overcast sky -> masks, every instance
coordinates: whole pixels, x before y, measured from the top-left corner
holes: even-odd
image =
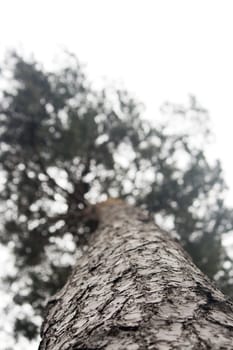
[[[63,46],[77,54],[81,61],[86,63],[91,80],[106,76],[110,80],[120,81],[147,105],[149,116],[154,117],[162,103],[166,100],[182,103],[186,101],[188,94],[195,94],[204,107],[209,109],[213,122],[218,144],[217,153],[221,157],[226,174],[227,182],[231,186],[233,203],[233,165],[231,154],[233,147],[232,127],[233,109],[232,95],[233,91],[233,0],[228,0],[116,0],[37,0],[0,0],[1,19],[0,24],[0,52],[2,56],[7,47],[21,47],[25,53],[33,52],[37,58],[51,65],[52,60]]]
[[[20,47],[27,53],[33,52],[37,58],[49,65],[62,46],[76,53],[81,61],[86,63],[91,80],[106,76],[110,80],[119,81],[145,103],[151,118],[155,117],[159,107],[166,100],[180,103],[186,102],[188,94],[195,94],[204,107],[209,109],[217,139],[217,155],[222,159],[227,181],[231,189],[231,196],[233,204],[233,169],[232,154],[233,144],[232,129],[233,107],[232,95],[233,91],[233,0],[227,0],[97,0],[6,0],[0,0],[1,19],[0,24],[0,55],[2,56],[7,48]]]
[[[51,66],[54,57],[63,46],[77,54],[80,60],[87,64],[90,79],[95,80],[104,77],[111,81],[120,81],[142,101],[146,104],[150,116],[155,118],[161,104],[166,100],[179,103],[186,102],[188,94],[194,94],[205,108],[209,109],[217,139],[216,155],[222,160],[228,184],[231,188],[231,200],[233,204],[233,164],[232,160],[233,140],[233,39],[233,0],[89,0],[0,0],[0,54],[2,58],[7,48],[19,47],[26,53],[35,53],[36,58]]]
[[[231,196],[233,204],[233,164],[232,159],[233,139],[232,135],[233,103],[232,99],[233,89],[233,0],[114,0],[39,0],[0,0],[1,19],[0,24],[0,56],[3,56],[7,48],[17,47],[27,54],[33,52],[38,59],[51,66],[63,46],[77,54],[80,60],[85,63],[91,80],[105,77],[111,81],[119,81],[145,103],[150,117],[155,118],[160,106],[166,100],[179,103],[186,102],[188,94],[195,94],[198,99],[210,112],[217,139],[216,154],[222,160],[228,184],[231,188]]]

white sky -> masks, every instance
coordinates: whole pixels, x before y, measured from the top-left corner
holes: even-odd
[[[232,47],[233,25],[233,2],[229,0],[122,0],[65,0],[10,0],[6,1],[0,0],[1,19],[0,24],[0,53],[3,53],[6,47],[22,46],[25,52],[34,52],[38,58],[46,62],[50,62],[60,47],[64,46],[77,54],[81,61],[87,63],[90,74],[93,78],[105,76],[113,80],[120,80],[146,104],[151,114],[156,115],[159,106],[166,100],[171,100],[175,102],[184,102],[189,93],[195,94],[203,105],[209,109],[215,126],[220,156],[223,162],[228,182],[233,192],[233,166],[231,160],[231,150],[233,143],[231,121],[233,114],[232,96],[233,86],[233,51]]]
[[[50,65],[55,54],[59,53],[60,47],[65,47],[76,54],[82,62],[87,64],[90,79],[94,80],[101,77],[106,77],[110,80],[123,82],[124,86],[134,93],[148,107],[148,115],[155,118],[161,104],[166,100],[179,103],[185,102],[189,93],[194,94],[211,115],[217,139],[216,155],[221,158],[225,171],[228,184],[231,188],[231,200],[233,204],[233,164],[232,160],[233,138],[233,0],[93,0],[0,0],[0,54],[2,58],[6,48],[21,47],[25,53],[33,52],[37,58]]]
[[[233,109],[232,97],[233,89],[233,1],[229,0],[100,0],[6,0],[0,0],[0,53],[2,57],[7,47],[21,47],[27,53],[33,52],[38,59],[50,64],[62,46],[77,54],[81,61],[87,64],[91,79],[102,77],[123,82],[126,87],[145,103],[152,118],[156,116],[158,109],[165,100],[181,103],[186,101],[188,94],[194,94],[203,105],[210,111],[218,142],[217,154],[222,160],[228,184],[232,187],[232,203],[233,201],[233,165],[231,159],[231,151],[233,147],[232,127]]]
[[[205,108],[209,109],[217,139],[217,156],[221,158],[228,183],[231,188],[231,196],[233,204],[233,164],[231,160],[231,152],[233,148],[232,126],[233,110],[232,96],[233,90],[233,0],[227,0],[97,0],[6,0],[0,0],[0,53],[2,57],[7,47],[22,47],[25,53],[35,53],[36,57],[49,65],[62,46],[77,54],[82,62],[86,63],[91,81],[104,76],[110,80],[123,82],[124,86],[134,93],[148,107],[148,113],[153,119],[158,113],[158,109],[165,100],[181,103],[186,101],[188,94],[194,94]]]

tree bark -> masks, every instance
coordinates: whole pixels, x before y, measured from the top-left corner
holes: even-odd
[[[88,251],[80,259],[63,289],[49,300],[47,314],[41,330],[42,339],[39,350],[91,350],[104,349],[108,350],[171,349],[233,349],[233,305],[209,280],[194,264],[178,243],[172,240],[170,236],[159,228],[139,209],[134,208],[120,201],[107,201],[106,204],[99,205],[101,219],[99,227],[91,237]]]

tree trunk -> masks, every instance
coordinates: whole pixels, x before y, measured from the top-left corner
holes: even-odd
[[[63,289],[52,298],[48,304],[48,311],[42,329],[42,339],[39,350],[91,350],[104,349],[108,350],[169,349],[233,349],[233,305],[221,292],[214,287],[206,276],[192,263],[190,259],[180,246],[166,233],[160,229],[139,209],[134,208],[120,201],[107,201],[106,204],[99,205],[101,220],[98,230],[92,235],[88,251],[78,262],[72,274]]]

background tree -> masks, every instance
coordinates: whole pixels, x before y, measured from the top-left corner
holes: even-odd
[[[226,292],[230,295],[232,283],[231,262],[222,245],[222,234],[231,231],[233,226],[232,210],[223,202],[226,188],[219,161],[211,162],[206,158],[204,146],[210,135],[207,119],[208,114],[192,96],[189,107],[165,104],[163,110],[167,120],[151,124],[143,118],[143,106],[122,89],[94,89],[88,80],[78,60],[69,53],[63,68],[52,72],[47,71],[33,59],[27,60],[14,53],[8,56],[6,62],[2,67],[0,116],[1,124],[0,156],[2,183],[1,199],[3,216],[3,226],[1,232],[1,242],[8,245],[14,255],[16,270],[6,279],[14,292],[14,303],[21,305],[31,305],[34,315],[40,316],[47,296],[53,294],[66,280],[75,257],[83,252],[88,235],[99,225],[89,208],[89,202],[94,203],[107,197],[120,197],[132,203],[146,208],[155,215],[155,219],[173,232],[191,255],[195,263]],[[15,320],[15,334],[20,332],[30,339],[36,335],[38,322],[27,309],[24,314],[22,306],[22,312]]]

